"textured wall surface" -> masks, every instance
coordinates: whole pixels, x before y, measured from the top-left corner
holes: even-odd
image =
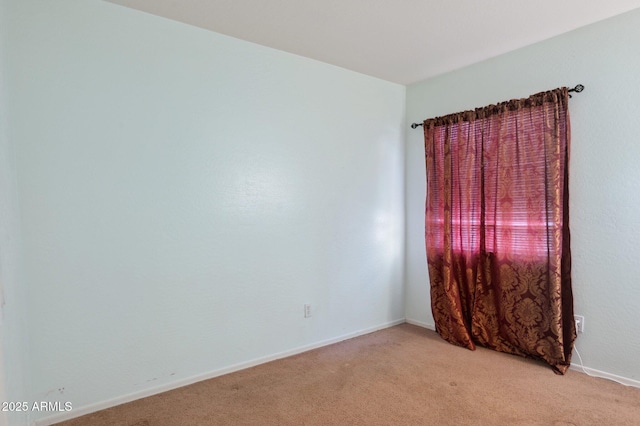
[[[640,272],[637,250],[640,227],[640,170],[638,166],[640,123],[640,48],[640,11],[634,11],[412,86],[407,87],[407,117],[408,123],[532,94],[561,86],[585,85],[587,90],[570,100],[572,135],[570,177],[570,197],[575,313],[585,316],[585,332],[580,334],[576,343],[586,366],[635,380],[640,380],[640,342],[636,325],[640,322],[640,287],[637,283]],[[423,135],[420,129],[408,133],[406,148],[406,203],[407,207],[406,264],[406,315],[408,319],[432,326],[424,245],[424,212],[425,184]]]
[[[100,1],[26,0],[10,3],[10,76],[12,80],[12,121],[16,144],[26,281],[29,287],[32,400],[71,401],[76,409],[172,383],[278,353],[403,320],[403,155],[405,87]],[[304,303],[312,304],[312,318],[303,318]]]
[[[0,402],[22,401],[28,398],[28,387],[27,310],[26,291],[21,279],[19,213],[14,150],[9,127],[9,104],[8,100],[9,86],[7,75],[7,48],[8,40],[6,7],[8,1],[0,0]],[[23,412],[2,410],[0,414],[0,424],[18,425],[25,424],[27,417]]]

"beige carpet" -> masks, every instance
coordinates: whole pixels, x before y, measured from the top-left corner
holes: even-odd
[[[564,376],[557,376],[545,365],[525,359],[480,348],[474,352],[448,344],[431,331],[407,324],[384,330],[295,356],[195,384],[75,419],[61,424],[66,425],[150,426],[203,425],[640,425],[640,389],[627,387],[607,380],[592,378],[572,370]]]

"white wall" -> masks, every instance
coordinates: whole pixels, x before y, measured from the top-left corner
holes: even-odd
[[[160,387],[278,353],[403,320],[403,192],[404,87],[300,57],[255,45],[97,0],[22,0],[11,2],[9,12],[12,124],[16,148],[26,279],[29,291],[32,400],[71,401],[75,409]],[[303,319],[303,303],[312,303],[313,317]]]
[[[585,91],[570,100],[572,135],[570,175],[570,196],[575,313],[585,316],[585,333],[578,336],[577,345],[587,367],[640,381],[640,343],[637,326],[640,321],[640,263],[637,258],[640,223],[640,169],[637,164],[640,157],[640,49],[640,9],[566,34],[529,47],[407,87],[407,117],[408,123],[532,94],[561,86],[586,85]],[[408,133],[406,145],[406,203],[407,207],[406,270],[406,316],[410,320],[432,326],[424,245],[424,209],[425,185],[423,135],[420,129]]]
[[[9,112],[7,71],[7,31],[6,0],[0,0],[0,402],[9,401],[24,401],[28,396],[27,381],[28,383],[27,318],[26,292],[21,279],[19,217],[14,151],[9,124]],[[9,424],[24,424],[27,418],[26,413],[0,411],[0,425]]]

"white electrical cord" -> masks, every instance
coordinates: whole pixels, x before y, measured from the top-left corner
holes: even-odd
[[[580,366],[584,374],[585,374],[591,377],[607,379],[623,385],[626,386],[632,386],[632,385],[619,381],[610,377],[607,377],[598,375],[590,374],[585,368],[583,364],[583,361],[576,346],[574,344],[574,351],[578,357],[578,358],[580,362]]]

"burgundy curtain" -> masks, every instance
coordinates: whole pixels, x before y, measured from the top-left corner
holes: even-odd
[[[570,132],[567,88],[562,88],[521,99],[424,121],[427,178],[426,245],[431,287],[431,303],[437,331],[447,341],[473,350],[477,344],[499,351],[542,360],[552,366],[555,372],[563,374],[569,367],[575,336],[570,270],[570,244],[568,211],[568,176]]]

